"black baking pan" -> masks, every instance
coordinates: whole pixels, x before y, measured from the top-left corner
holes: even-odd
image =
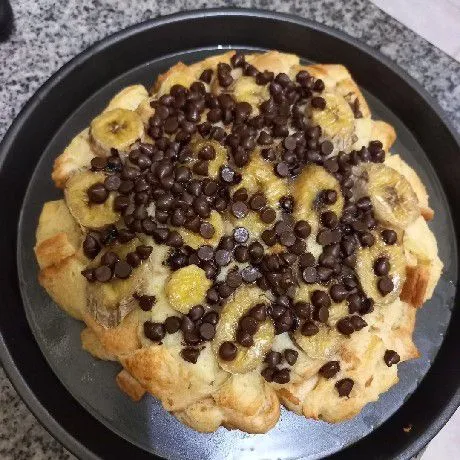
[[[458,261],[456,230],[460,229],[459,140],[441,111],[425,91],[396,66],[375,51],[337,31],[296,17],[260,11],[223,9],[191,12],[145,22],[113,35],[83,52],[54,75],[26,105],[4,138],[0,154],[0,193],[2,208],[0,248],[1,263],[0,353],[4,367],[18,392],[45,427],[79,458],[149,458],[158,457],[196,459],[243,458],[321,458],[329,455],[333,458],[409,458],[419,451],[447,421],[460,403],[460,348],[459,344],[460,314],[453,306],[457,297]],[[83,128],[117,90],[133,82],[152,83],[158,74],[180,60],[190,62],[229,48],[248,50],[275,49],[300,55],[305,61],[342,63],[348,67],[362,88],[376,117],[391,122],[399,134],[394,149],[415,167],[427,186],[436,216],[431,226],[438,239],[440,256],[445,264],[445,270],[434,296],[418,314],[415,340],[421,353],[421,358],[401,365],[399,371],[400,382],[375,403],[369,405],[353,420],[335,425],[310,421],[284,410],[278,426],[265,435],[251,435],[219,429],[215,434],[199,434],[185,427],[164,411],[153,397],[146,397],[138,404],[131,403],[115,386],[113,379],[118,370],[117,364],[97,361],[82,351],[79,342],[80,324],[63,314],[37,284],[37,267],[33,256],[34,233],[43,201],[60,197],[50,179],[51,163],[73,135]]]

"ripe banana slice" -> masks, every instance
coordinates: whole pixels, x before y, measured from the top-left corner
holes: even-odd
[[[165,286],[165,292],[170,306],[183,314],[187,314],[193,306],[200,304],[205,301],[206,293],[211,286],[211,281],[207,279],[204,270],[195,265],[189,265],[178,270],[172,273]]]
[[[281,197],[289,194],[288,187],[286,181],[276,176],[273,170],[273,165],[270,163],[264,160],[258,151],[253,151],[250,162],[242,169],[242,180],[236,188],[246,188],[250,194],[260,191],[264,192],[267,199],[268,204],[273,207],[277,208]]]
[[[294,339],[297,344],[310,358],[317,359],[326,359],[330,357],[335,353],[336,353],[341,343],[344,339],[335,329],[324,325],[319,325],[319,331],[317,334],[310,336],[305,336],[301,334],[301,329],[297,329],[294,335]]]
[[[140,85],[132,85],[124,88],[111,99],[108,105],[104,111],[105,112],[120,108],[122,109],[135,110],[139,105],[142,101],[148,98],[148,93],[145,87],[139,84]]]
[[[100,228],[106,225],[115,223],[119,218],[119,214],[113,210],[114,192],[110,193],[107,199],[104,203],[100,204],[89,203],[87,192],[89,187],[99,182],[103,183],[105,178],[103,173],[84,171],[73,175],[67,182],[65,190],[65,199],[68,207],[72,215],[81,226],[94,229]]]
[[[403,229],[413,222],[420,214],[420,209],[418,199],[411,185],[404,176],[394,169],[382,164],[368,164],[363,166],[365,191],[370,197],[376,217],[380,220],[397,228]]]
[[[97,282],[87,283],[86,289],[88,310],[95,319],[104,326],[109,328],[117,326],[123,319],[128,314],[137,306],[137,302],[133,296],[134,293],[143,294],[147,285],[152,268],[148,260],[142,262],[141,265],[135,268],[127,279],[122,279],[114,278],[108,282],[103,283]],[[118,255],[119,259],[125,259],[127,254],[135,250],[136,246],[140,245],[141,241],[135,238],[128,244],[114,246],[109,248],[98,256],[89,266],[93,268],[100,265],[100,261],[105,252],[111,251]]]
[[[188,245],[194,249],[198,249],[202,245],[206,245],[217,246],[224,232],[224,222],[221,216],[218,211],[212,210],[209,219],[203,219],[212,224],[214,230],[214,234],[211,239],[206,239],[199,234],[187,229],[183,227],[176,228],[177,230],[183,238],[184,244]]]
[[[322,93],[321,96],[326,102],[326,106],[324,110],[310,107],[310,114],[313,124],[318,125],[322,128],[323,136],[333,142],[335,149],[340,150],[349,151],[353,143],[353,137],[355,124],[354,115],[347,101],[341,95],[333,93]]]
[[[234,298],[225,305],[221,313],[221,317],[216,330],[216,334],[212,344],[212,347],[221,368],[228,372],[235,374],[246,373],[256,368],[262,361],[265,355],[270,349],[274,339],[274,328],[272,322],[268,319],[262,323],[254,336],[254,345],[247,348],[240,345],[235,342],[238,350],[235,360],[229,361],[225,361],[220,358],[219,352],[219,348],[222,343],[226,341],[234,341],[239,319],[255,305],[266,300],[261,290],[254,287],[245,287],[237,290]]]
[[[339,182],[321,166],[315,165],[308,165],[302,172],[295,181],[292,190],[295,201],[294,216],[296,220],[307,220],[315,231],[318,226],[318,211],[327,209],[334,212],[337,216],[341,216],[343,208],[344,202]],[[324,190],[334,190],[337,194],[336,202],[330,205],[319,206],[319,194]]]
[[[270,96],[267,85],[257,85],[253,77],[243,76],[236,80],[231,89],[233,93],[234,98],[239,102],[246,102],[250,104],[254,107],[256,107],[265,100],[269,99]]]
[[[367,297],[372,298],[376,304],[383,305],[389,304],[398,298],[404,284],[406,276],[406,259],[404,253],[403,247],[399,245],[386,245],[382,240],[379,235],[375,235],[375,244],[370,247],[361,248],[357,254],[356,271],[359,277],[362,288]],[[376,260],[385,256],[388,259],[390,268],[388,275],[392,280],[394,287],[392,291],[386,295],[382,295],[378,287],[378,278],[374,272],[374,264]]]
[[[125,153],[133,143],[144,138],[144,127],[141,119],[136,112],[130,110],[118,108],[112,110],[105,112],[93,119],[90,126],[90,132],[92,141],[97,153],[103,156],[109,155],[112,148]]]

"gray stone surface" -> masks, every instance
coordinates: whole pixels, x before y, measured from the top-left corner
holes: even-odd
[[[63,3],[52,0],[17,0],[12,2],[16,23],[15,31],[8,41],[0,45],[0,135],[3,135],[17,113],[38,87],[68,60],[93,43],[122,28],[150,18],[183,10],[224,6],[254,7],[296,14],[342,30],[366,43],[390,58],[404,69],[430,92],[448,114],[456,128],[460,131],[460,64],[381,11],[366,0],[333,1],[275,0],[241,1],[159,0],[155,2],[148,0],[67,0]],[[67,459],[73,457],[41,427],[19,398],[0,367],[0,458],[5,460],[32,459]]]

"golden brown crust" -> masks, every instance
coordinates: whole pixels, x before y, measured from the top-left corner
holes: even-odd
[[[429,272],[427,267],[418,265],[414,267],[410,266],[406,266],[406,280],[401,293],[400,298],[414,307],[418,308],[422,306],[424,301],[429,279]]]
[[[227,377],[226,373],[218,368],[217,362],[211,358],[212,354],[209,345],[200,353],[197,364],[192,364],[185,361],[179,356],[180,346],[172,349],[159,345],[152,345],[148,347],[136,350],[132,353],[120,357],[120,361],[130,374],[144,386],[150,393],[159,398],[167,410],[174,411],[183,410],[189,405],[211,394],[218,389]]]
[[[105,350],[110,354],[119,357],[139,349],[141,345],[138,335],[139,315],[139,311],[135,310],[127,315],[124,319],[118,326],[111,328],[106,328],[97,322],[91,314],[85,309],[82,314],[83,319],[89,328],[91,328]]]
[[[116,382],[119,388],[130,397],[133,401],[137,402],[143,397],[146,392],[146,390],[140,385],[138,381],[133,378],[127,371],[123,369],[123,370],[118,373],[116,377]]]
[[[108,352],[103,346],[94,331],[91,328],[87,327],[81,331],[81,336],[82,348],[89,353],[95,357],[102,360],[109,360],[116,361],[116,356]]]
[[[74,255],[63,260],[56,264],[48,266],[40,271],[38,279],[40,284],[44,287],[53,300],[64,310],[70,315],[77,319],[82,319],[83,315],[83,310],[86,304],[85,281],[80,272],[84,269],[84,265],[78,257]]]

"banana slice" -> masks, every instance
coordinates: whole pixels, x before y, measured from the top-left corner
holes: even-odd
[[[319,332],[312,336],[306,336],[302,335],[301,330],[297,329],[293,335],[296,343],[310,358],[317,359],[326,359],[330,357],[335,353],[336,353],[341,343],[344,339],[343,336],[334,329],[324,325],[319,325]]]
[[[362,288],[367,297],[372,298],[377,304],[384,305],[389,304],[398,298],[404,284],[406,276],[406,260],[402,246],[398,245],[387,245],[380,239],[379,235],[375,235],[375,244],[370,247],[361,248],[357,254],[356,271],[359,277]],[[386,295],[382,295],[378,287],[378,282],[379,278],[374,274],[374,264],[376,260],[383,257],[388,258],[390,269],[388,275],[392,280],[394,287],[392,291]]]
[[[100,155],[109,155],[112,147],[122,152],[126,152],[133,143],[144,138],[144,127],[141,119],[136,112],[130,110],[119,108],[105,112],[93,119],[90,126],[90,132],[92,141],[95,148]]]
[[[206,293],[212,284],[206,277],[204,270],[195,265],[189,265],[178,270],[172,273],[165,287],[165,292],[170,305],[176,310],[186,315],[193,306],[200,304],[205,301]]]
[[[338,194],[335,203],[321,207],[321,211],[327,209],[334,212],[337,216],[341,216],[343,208],[344,202],[339,182],[321,166],[313,165],[309,165],[304,169],[300,175],[295,181],[293,187],[293,194],[295,201],[294,216],[296,220],[307,220],[315,231],[318,226],[318,210],[317,203],[318,195],[324,190],[333,190]]]
[[[267,199],[268,204],[273,207],[277,208],[281,197],[289,194],[288,187],[286,181],[276,176],[274,172],[272,163],[265,161],[258,151],[253,151],[250,162],[242,169],[242,180],[236,188],[246,188],[250,194],[260,191],[264,192]]]
[[[68,207],[72,215],[81,226],[94,229],[100,228],[106,225],[115,223],[119,218],[119,214],[113,210],[114,193],[110,193],[107,199],[104,203],[100,204],[89,203],[87,192],[88,188],[97,183],[103,183],[105,178],[103,173],[85,171],[73,175],[66,183],[65,194],[65,199]]]
[[[142,294],[148,282],[149,275],[152,269],[148,260],[142,262],[141,265],[134,269],[128,279],[122,279],[114,278],[108,282],[104,283],[97,282],[87,283],[86,289],[88,310],[96,320],[104,326],[109,328],[117,326],[123,319],[128,314],[137,306],[137,302],[132,295],[135,293]],[[128,244],[114,246],[109,248],[98,256],[89,266],[91,268],[97,267],[100,263],[101,258],[106,252],[111,251],[118,255],[119,258],[123,260],[129,252],[135,251],[136,246],[140,245],[141,241],[135,238]]]
[[[230,90],[233,94],[234,98],[239,102],[246,102],[250,104],[254,107],[256,107],[265,100],[269,99],[270,96],[267,85],[257,85],[253,77],[246,76],[242,76],[235,81]]]
[[[420,209],[418,199],[412,187],[405,177],[393,168],[380,164],[368,164],[363,166],[364,174],[366,178],[364,182],[365,191],[370,197],[376,217],[381,221],[398,228],[403,229],[413,222],[420,214]]]
[[[141,102],[148,98],[148,93],[146,89],[143,85],[133,85],[126,87],[116,94],[110,101],[104,112],[111,111],[111,110],[120,108],[123,109],[134,110],[138,107]]]
[[[234,298],[225,305],[221,313],[221,317],[216,330],[216,334],[212,344],[212,347],[221,368],[228,372],[235,374],[246,373],[256,368],[262,361],[265,355],[270,349],[274,339],[274,328],[272,322],[268,319],[262,323],[254,336],[254,345],[248,348],[241,346],[235,342],[238,350],[235,360],[229,361],[225,361],[220,358],[219,352],[219,348],[222,343],[226,341],[234,341],[239,319],[255,305],[266,300],[261,290],[254,287],[243,287],[236,291]]]
[[[347,101],[341,95],[333,93],[322,93],[321,96],[326,102],[326,106],[324,110],[310,107],[310,114],[313,124],[318,125],[322,128],[323,136],[333,142],[334,146],[337,150],[349,151],[353,143],[354,124],[354,115]]]
[[[211,239],[207,239],[203,238],[200,234],[194,232],[183,227],[177,228],[178,231],[182,237],[185,244],[193,248],[194,249],[198,249],[202,245],[206,245],[217,246],[224,232],[224,223],[221,216],[217,211],[212,210],[209,219],[204,219],[213,225],[214,229],[214,234]]]

